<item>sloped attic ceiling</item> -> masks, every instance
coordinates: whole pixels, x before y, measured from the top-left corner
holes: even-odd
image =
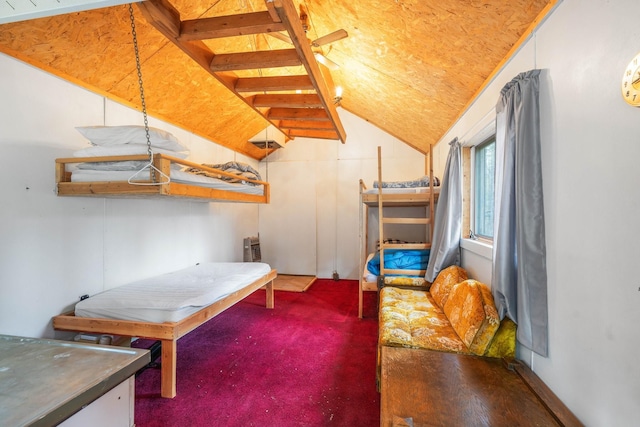
[[[312,40],[342,28],[350,36],[319,48],[325,56],[340,66],[331,72],[333,82],[344,89],[341,107],[366,120],[424,153],[442,136],[518,42],[555,4],[556,0],[292,0],[298,9],[302,3],[309,16],[307,37]],[[124,5],[0,25],[0,51],[109,97],[139,108],[140,101],[128,6]],[[269,124],[266,120],[147,22],[138,8],[134,6],[147,109],[149,113],[241,153],[260,159],[266,153],[247,141]],[[171,0],[182,21],[208,17],[227,16],[267,10],[265,0]],[[215,53],[282,49],[285,43],[264,33],[203,41]],[[256,70],[254,75],[269,76],[272,70]],[[299,68],[291,67],[285,70],[292,75],[299,74]]]

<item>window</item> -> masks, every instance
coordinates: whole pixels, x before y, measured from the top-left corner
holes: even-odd
[[[494,208],[495,156],[496,143],[495,145],[495,135],[476,146],[473,154],[474,166],[474,182],[473,186],[474,208],[473,216],[474,222],[472,230],[476,236],[489,239],[493,239]]]

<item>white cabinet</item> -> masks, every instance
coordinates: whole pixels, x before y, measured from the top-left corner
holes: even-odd
[[[135,380],[133,375],[114,388],[60,424],[61,427],[84,427],[88,426],[97,427],[130,427],[134,426],[134,414]]]

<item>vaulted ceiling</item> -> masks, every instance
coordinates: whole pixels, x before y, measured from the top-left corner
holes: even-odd
[[[247,141],[271,123],[280,125],[291,138],[311,131],[288,129],[273,113],[284,95],[295,95],[295,90],[281,90],[269,99],[273,104],[261,104],[267,91],[252,93],[237,90],[237,79],[261,77],[307,75],[310,67],[319,67],[311,55],[311,64],[270,65],[265,63],[249,70],[213,69],[212,59],[230,61],[226,53],[291,50],[292,44],[268,34],[277,31],[295,37],[290,28],[272,27],[249,34],[243,29],[235,36],[198,40],[184,44],[185,35],[168,36],[165,27],[173,21],[185,32],[185,22],[227,25],[234,20],[207,21],[203,18],[243,16],[269,10],[276,23],[279,19],[273,5],[289,4],[298,14],[306,12],[309,19],[292,23],[301,27],[306,24],[305,39],[314,40],[340,29],[345,29],[349,36],[312,49],[340,67],[327,73],[320,65],[319,83],[324,89],[315,103],[330,114],[338,106],[364,119],[422,152],[427,152],[455,121],[498,66],[558,0],[169,0],[156,0],[134,6],[136,33],[143,79],[146,109],[149,113],[241,153],[260,159],[266,153]],[[128,5],[123,5],[0,25],[0,51],[121,102],[140,108],[140,96]],[[318,90],[310,86],[298,92],[297,107],[304,108]],[[174,8],[180,17],[154,16],[146,5],[164,8]],[[343,95],[338,105],[333,103],[333,86],[343,87]],[[331,130],[342,127],[339,122],[326,124]],[[349,134],[334,137],[349,144]],[[310,46],[295,46],[299,54]],[[188,49],[196,49],[196,61]]]

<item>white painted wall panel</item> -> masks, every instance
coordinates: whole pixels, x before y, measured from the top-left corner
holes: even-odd
[[[347,141],[344,145],[336,141],[299,138],[288,143],[285,148],[269,156],[268,163],[261,162],[261,172],[264,176],[268,167],[269,181],[273,184],[271,205],[260,207],[260,228],[263,256],[277,266],[290,264],[280,272],[292,274],[296,262],[309,266],[314,265],[315,274],[322,278],[330,278],[335,270],[344,279],[358,279],[359,273],[359,180],[363,179],[369,189],[377,178],[377,147],[382,145],[383,163],[383,179],[387,181],[417,179],[425,174],[424,156],[395,138],[346,111],[339,109],[340,116],[347,133]],[[303,174],[315,174],[309,185],[315,186],[312,195],[296,181]],[[315,227],[315,245],[313,249],[308,248],[310,240],[303,240],[298,236],[307,236],[305,230]],[[315,207],[314,220],[303,204]],[[278,194],[286,188],[286,200]]]
[[[267,165],[262,165],[261,174],[265,175],[268,167],[269,181],[271,185],[271,204],[260,206],[260,241],[263,261],[267,262],[280,273],[284,274],[305,275],[316,275],[316,164],[310,161],[305,160],[300,162],[286,161],[272,161]]]
[[[626,105],[620,94],[620,81],[627,64],[639,51],[640,27],[631,24],[630,11],[637,7],[635,0],[622,0],[617,2],[564,0],[459,121],[439,143],[441,158],[445,159],[449,140],[457,135],[463,135],[494,105],[503,86],[520,72],[533,68],[542,68],[540,101],[543,174],[547,251],[549,321],[550,327],[549,358],[541,357],[521,348],[519,354],[587,426],[610,426],[635,425],[640,417],[640,366],[636,362],[640,344],[637,339],[637,326],[640,322],[640,294],[635,266],[640,253],[638,213],[640,206],[637,185],[640,180],[640,171],[636,164],[640,154],[640,109]],[[462,265],[490,280],[491,260],[465,250]]]
[[[258,205],[222,203],[199,203],[174,200],[145,200],[57,197],[54,193],[55,183],[54,158],[68,156],[89,144],[74,128],[89,125],[143,124],[141,114],[6,56],[0,54],[0,147],[4,161],[0,173],[3,201],[0,208],[0,333],[24,336],[51,337],[55,335],[50,323],[52,316],[71,309],[81,294],[92,294],[135,279],[151,276],[204,261],[242,261],[242,238],[258,233]],[[150,125],[170,131],[192,149],[192,161],[215,163],[237,160],[251,163],[257,168],[257,163],[183,130],[150,117]]]

